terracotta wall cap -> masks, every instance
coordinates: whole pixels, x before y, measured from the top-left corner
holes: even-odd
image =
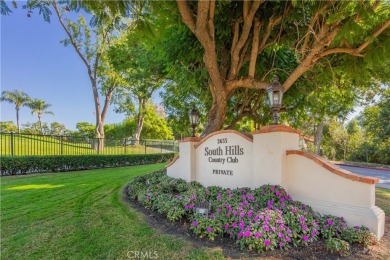
[[[185,139],[178,141],[181,142],[198,142],[202,139],[199,137],[186,137],[188,138],[183,138]]]
[[[375,184],[379,182],[378,178],[371,177],[359,175],[346,170],[341,168],[338,166],[333,164],[324,158],[313,153],[306,152],[298,150],[287,150],[286,153],[288,155],[298,155],[303,156],[313,161],[334,174],[335,174],[350,180],[370,184]]]
[[[277,132],[286,132],[300,134],[303,132],[301,131],[285,125],[271,125],[269,126],[264,126],[259,129],[261,130],[254,131],[253,134],[259,134]]]
[[[175,156],[169,164],[164,167],[167,168],[173,165],[179,158],[179,156]]]
[[[253,142],[253,138],[252,138],[246,134],[244,134],[238,131],[234,130],[220,130],[222,131],[217,131],[212,133],[208,135],[204,138],[197,144],[195,146],[196,149],[199,146],[208,139],[212,137],[213,136],[221,134],[232,133],[238,135],[251,142]]]

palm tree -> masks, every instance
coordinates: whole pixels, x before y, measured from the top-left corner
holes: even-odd
[[[4,101],[15,104],[16,116],[17,125],[18,133],[20,133],[19,120],[19,111],[20,107],[24,106],[28,105],[26,104],[32,99],[24,92],[19,90],[15,90],[13,91],[3,91],[1,95],[0,101]]]
[[[46,101],[38,99],[33,99],[26,105],[32,110],[31,113],[34,114],[36,113],[38,116],[39,125],[41,130],[42,135],[44,134],[42,126],[41,118],[43,114],[49,114],[54,115],[54,113],[50,111],[46,110],[50,107],[51,107],[51,104],[46,103]]]

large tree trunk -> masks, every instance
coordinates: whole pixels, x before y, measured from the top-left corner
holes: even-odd
[[[216,91],[211,85],[210,89],[212,94],[213,100],[211,108],[209,111],[207,118],[207,123],[203,132],[201,136],[203,137],[213,132],[218,131],[222,129],[226,114],[227,104],[227,97],[226,93]]]
[[[323,130],[324,122],[322,119],[317,125],[314,138],[315,152],[316,154],[320,155],[321,151],[321,144],[323,136]]]

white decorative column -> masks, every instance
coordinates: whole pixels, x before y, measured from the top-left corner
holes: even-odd
[[[180,141],[179,146],[180,156],[173,165],[167,168],[167,175],[171,177],[184,179],[186,181],[192,181],[196,180],[196,158],[195,147],[199,142],[201,138],[195,137],[190,137]]]
[[[291,149],[298,150],[299,148],[299,137],[300,131],[284,125],[272,125],[263,127],[259,130],[253,133],[253,187],[255,188],[265,184],[282,185],[287,191],[287,174],[286,151]]]

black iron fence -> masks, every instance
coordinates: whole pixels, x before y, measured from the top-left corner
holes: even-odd
[[[0,155],[9,156],[38,155],[75,155],[102,154],[106,155],[115,154],[145,154],[178,152],[179,148],[177,141],[169,140],[135,140],[127,138],[119,139],[104,139],[81,137],[68,136],[46,135],[21,134],[13,133],[0,133]]]

